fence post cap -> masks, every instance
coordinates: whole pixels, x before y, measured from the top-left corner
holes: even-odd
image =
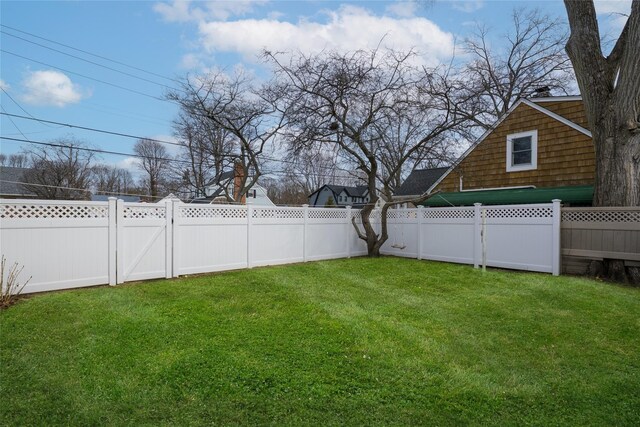
[[[482,203],[477,202],[473,204],[475,205],[473,206],[482,206]]]
[[[552,202],[555,203],[560,203],[561,201],[561,199],[552,199]]]
[[[302,207],[304,208],[308,208],[309,206],[309,204],[303,204]]]
[[[109,199],[107,200],[118,200],[118,198],[113,196],[111,196],[107,198]]]

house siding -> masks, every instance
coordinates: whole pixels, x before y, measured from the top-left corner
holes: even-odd
[[[587,129],[590,129],[586,116],[583,101],[558,101],[556,102],[543,102],[537,103],[537,105],[563,117]]]
[[[434,188],[443,192],[460,191],[460,175],[463,177],[463,190],[477,189],[533,185],[537,187],[551,187],[593,184],[595,175],[595,154],[592,139],[584,134],[523,103],[519,106],[476,147]],[[507,135],[513,134],[533,130],[538,130],[538,149],[537,168],[533,170],[512,172],[506,172]],[[543,103],[539,105],[581,125],[586,119],[582,120],[584,110],[580,101],[575,102],[559,103]]]
[[[332,191],[328,188],[323,188],[318,195],[314,194],[309,199],[309,204],[312,206],[324,207],[327,203],[330,197],[334,199],[333,204],[337,206],[338,202],[335,198]]]

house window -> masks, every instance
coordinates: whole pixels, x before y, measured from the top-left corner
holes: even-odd
[[[537,130],[508,135],[507,138],[507,145],[506,168],[507,172],[523,171],[528,170],[533,170],[537,168]]]

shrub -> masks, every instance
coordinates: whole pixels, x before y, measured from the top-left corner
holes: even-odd
[[[6,259],[3,255],[0,261],[0,309],[5,308],[13,304],[28,283],[31,279],[31,277],[21,284],[18,278],[25,266],[20,266],[16,261],[8,270],[6,276],[6,282],[5,279]]]

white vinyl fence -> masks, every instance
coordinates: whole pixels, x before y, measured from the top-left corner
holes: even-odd
[[[389,211],[387,223],[389,238],[380,252],[390,255],[468,264],[472,264],[477,267],[483,263],[487,266],[552,273],[557,276],[560,271],[560,200],[550,204],[490,206],[475,205],[471,207],[402,209]]]
[[[115,285],[116,261],[116,204],[114,199],[108,202],[22,201],[1,200],[0,205],[0,254],[6,258],[7,268],[16,263],[25,268],[18,278],[23,281],[32,277],[24,292],[34,292],[96,285],[109,283]]]
[[[113,285],[132,281],[261,266],[366,255],[366,244],[358,238],[351,223],[352,216],[360,222],[360,211],[336,208],[232,206],[224,205],[193,205],[170,201],[165,204],[127,203],[111,198],[108,202],[72,202],[29,200],[0,200],[0,253],[6,257],[8,266],[16,262],[25,269],[19,279],[31,279],[24,293],[106,284]],[[384,254],[478,265],[486,258],[486,265],[516,269],[558,273],[560,255],[559,238],[560,202],[546,205],[413,209],[389,210],[389,240],[383,247]],[[373,212],[373,222],[379,228],[379,212]]]

